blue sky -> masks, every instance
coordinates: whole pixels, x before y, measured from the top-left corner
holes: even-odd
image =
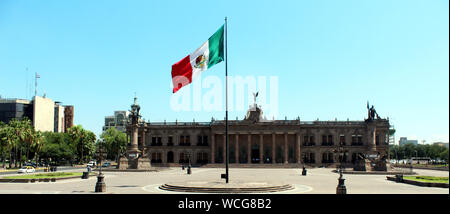
[[[362,120],[367,116],[366,102],[373,104],[381,117],[388,117],[397,130],[396,140],[403,136],[422,141],[449,141],[449,4],[448,0],[345,1],[324,0],[316,1],[105,1],[44,0],[40,1],[2,0],[0,4],[0,96],[11,98],[31,98],[34,92],[33,72],[40,74],[38,94],[46,93],[48,98],[75,106],[75,122],[99,135],[106,116],[117,110],[129,110],[136,91],[143,117],[152,121],[193,121],[210,121],[211,117],[224,118],[224,111],[174,111],[170,108],[171,90],[171,66],[196,49],[224,23],[224,16],[228,17],[228,70],[230,76],[278,76],[278,119],[299,117],[303,120],[347,120]],[[210,75],[224,76],[224,62],[203,73],[203,77]],[[243,117],[246,111],[232,111],[229,118]]]

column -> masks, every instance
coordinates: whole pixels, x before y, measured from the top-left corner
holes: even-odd
[[[298,132],[296,136],[297,138],[296,144],[297,156],[297,163],[300,164],[301,162],[301,146],[300,148],[301,142],[300,143],[301,139],[301,136]]]
[[[211,135],[211,163],[215,163],[215,135],[213,132]]]
[[[248,133],[248,141],[247,156],[247,163],[251,163],[251,133]]]
[[[367,146],[368,149],[373,152],[374,151],[376,151],[376,124],[375,126],[374,122],[370,122],[368,126],[367,139],[368,139]]]
[[[284,145],[284,163],[287,164],[288,162],[288,135],[286,132],[284,135],[285,142]]]
[[[389,165],[391,163],[390,160],[391,159],[390,156],[391,158],[390,151],[390,143],[389,145],[390,141],[389,131],[388,129],[386,134],[384,134],[387,139],[385,141],[388,143],[384,146],[386,146],[385,149],[387,151],[388,161]]]
[[[131,145],[132,149],[137,149],[138,145],[138,131],[137,127],[133,127],[132,130],[133,128],[132,136],[132,140]]]
[[[276,137],[275,133],[272,133],[272,164],[275,164],[276,162],[276,148],[275,137]]]
[[[226,163],[226,134],[223,134],[223,150],[222,157],[223,163]]]
[[[235,139],[235,159],[237,164],[239,164],[239,136],[236,132]]]
[[[263,148],[264,150],[263,145],[263,134],[258,135],[260,136],[259,152],[260,163],[264,163],[263,158]]]
[[[145,151],[144,153],[145,147],[145,128],[142,133],[142,138],[141,136],[142,141],[141,148],[141,155],[143,158]]]

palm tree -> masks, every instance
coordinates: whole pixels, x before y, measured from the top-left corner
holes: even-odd
[[[86,130],[83,129],[81,125],[71,127],[68,132],[70,137],[72,141],[72,147],[77,150],[78,154],[80,155],[79,159],[82,164],[85,159],[85,156],[91,157],[95,151],[95,143],[96,137],[94,133],[90,131]]]
[[[78,152],[76,153],[80,154],[79,146],[81,139],[83,130],[81,125],[76,125],[78,126],[74,126],[69,129],[68,132],[69,135],[71,140],[71,144],[72,148],[77,150]],[[78,161],[82,163],[83,155],[81,150],[81,157]]]
[[[1,139],[4,144],[6,151],[9,151],[9,160],[10,158],[9,164],[9,168],[13,167],[12,166],[12,158],[13,158],[11,150],[15,147],[15,143],[17,142],[17,137],[15,134],[14,130],[11,126],[5,125],[1,130]]]
[[[1,121],[0,122],[0,150],[2,154],[3,164],[3,166],[1,167],[5,168],[5,153],[7,149],[7,142],[5,138],[5,128],[7,127],[5,123]]]
[[[43,139],[44,137],[41,131],[35,131],[33,135],[33,144],[35,147],[36,148],[34,153],[36,165],[38,162],[38,153],[40,150],[42,146]]]
[[[16,119],[13,119],[9,121],[9,125],[12,129],[14,134],[15,134],[16,138],[14,138],[15,141],[13,142],[14,156],[14,162],[16,168],[17,166],[17,162],[19,157],[19,165],[21,166],[20,160],[21,158],[21,153],[22,139],[24,138],[24,134],[21,121]]]

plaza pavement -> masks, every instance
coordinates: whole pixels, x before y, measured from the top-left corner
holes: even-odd
[[[192,175],[187,175],[185,170],[178,168],[166,168],[157,172],[104,172],[107,194],[178,194],[180,193],[161,190],[158,187],[163,184],[171,182],[204,182],[206,181],[225,182],[224,179],[220,179],[220,174],[226,171],[222,168],[192,168]],[[291,184],[296,188],[292,190],[269,194],[335,194],[338,181],[338,174],[332,172],[332,168],[320,168],[308,169],[307,176],[301,176],[301,169],[266,169],[230,168],[230,181],[237,182],[241,181],[247,183],[259,183],[270,182]],[[449,188],[440,188],[422,187],[390,181],[386,180],[386,175],[360,175],[344,174],[345,182],[348,194],[449,194]],[[53,182],[21,183],[0,183],[0,194],[100,194],[94,192],[97,179],[94,175],[87,179],[72,179]],[[414,171],[420,175],[443,176],[449,176],[448,171],[424,170],[415,169]],[[86,169],[75,169],[72,171],[83,171]]]

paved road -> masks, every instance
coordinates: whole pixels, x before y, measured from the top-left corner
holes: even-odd
[[[195,182],[225,182],[220,178],[220,174],[224,173],[224,169],[214,168],[192,168],[192,175],[187,175],[185,170],[178,168],[168,168],[158,172],[104,172],[105,176],[105,182],[107,186],[107,194],[178,194],[174,192],[165,191],[158,188],[162,184],[170,182],[182,182],[186,181]],[[278,193],[289,194],[335,194],[338,181],[338,174],[331,172],[333,169],[322,168],[308,169],[308,176],[301,176],[301,169],[254,169],[230,168],[230,181],[255,182],[282,182],[294,185],[296,189]],[[438,188],[422,187],[406,184],[393,182],[386,180],[386,175],[355,175],[345,174],[344,176],[348,194],[448,194],[448,188]],[[94,193],[97,178],[92,176],[88,179],[72,179],[46,183],[42,182],[22,184],[18,183],[0,183],[0,194],[56,194],[60,193],[65,194],[87,194]],[[429,170],[414,170],[421,175],[448,176],[448,172]],[[86,169],[81,168],[77,169],[71,169],[82,171]]]
[[[69,166],[59,166],[58,168],[57,166],[57,171],[69,171],[74,170],[76,171],[82,169],[86,169],[84,168],[79,168],[79,167],[77,168]],[[15,171],[0,172],[0,176],[7,175],[11,175],[18,174],[19,176],[19,173],[17,173],[17,170],[13,170]],[[35,171],[37,172],[35,173],[40,172],[44,172],[44,169],[40,169]]]

